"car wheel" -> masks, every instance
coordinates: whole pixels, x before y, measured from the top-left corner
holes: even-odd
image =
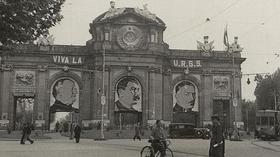
[[[199,130],[195,132],[195,136],[199,138],[201,138],[203,135],[202,131]]]
[[[203,137],[203,139],[209,139],[210,137],[211,136],[207,133],[205,133]]]

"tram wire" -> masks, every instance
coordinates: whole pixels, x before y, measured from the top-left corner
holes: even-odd
[[[206,23],[210,22],[211,20],[221,15],[227,11],[235,5],[240,1],[242,0],[236,0],[224,9],[223,9],[214,15],[209,18],[206,18],[206,20],[202,22],[195,25],[191,26],[183,31],[179,33],[177,33],[166,38],[166,40],[169,40],[176,37],[181,35],[189,31],[197,28],[205,24]]]

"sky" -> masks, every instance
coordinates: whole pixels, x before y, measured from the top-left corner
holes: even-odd
[[[255,100],[254,92],[256,85],[254,79],[255,73],[268,73],[272,74],[280,65],[280,26],[280,0],[171,0],[115,0],[117,8],[128,7],[143,8],[143,4],[148,4],[148,9],[164,21],[167,27],[164,33],[164,41],[169,44],[169,47],[173,49],[186,49],[190,50],[197,49],[197,45],[196,41],[203,41],[203,36],[209,36],[209,41],[214,40],[215,50],[224,50],[223,39],[224,30],[227,24],[228,35],[230,44],[233,41],[234,36],[238,36],[240,45],[244,48],[241,53],[242,57],[247,58],[245,62],[241,65],[241,70],[244,75],[242,77],[242,99]],[[89,28],[89,24],[99,15],[105,12],[110,8],[109,4],[110,0],[66,0],[61,13],[64,17],[60,23],[50,29],[50,32],[55,38],[54,44],[65,45],[85,45],[86,41],[90,39]],[[248,86],[246,82],[249,77],[251,82]],[[207,17],[211,20],[206,22]]]

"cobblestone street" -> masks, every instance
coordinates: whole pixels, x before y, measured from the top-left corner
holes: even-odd
[[[53,135],[53,139],[35,140],[35,143],[31,146],[27,141],[25,145],[20,145],[19,141],[13,140],[8,140],[0,139],[0,156],[7,157],[38,157],[36,156],[45,157],[92,157],[96,156],[105,157],[109,156],[120,157],[136,157],[140,156],[140,151],[142,147],[149,144],[146,139],[139,141],[134,141],[130,139],[120,139],[101,141],[95,141],[91,139],[81,139],[81,143],[77,144],[73,141],[63,137],[59,138]],[[269,141],[245,140],[243,141],[226,141],[226,157],[274,157],[279,156],[280,148],[280,141]],[[209,140],[193,139],[171,139],[172,145],[171,143],[170,147],[174,152],[174,157],[208,157]]]

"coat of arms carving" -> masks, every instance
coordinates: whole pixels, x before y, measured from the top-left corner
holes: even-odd
[[[209,44],[208,40],[208,36],[204,36],[204,43],[197,41],[197,49],[201,51],[203,56],[211,56],[210,52],[214,49],[214,45],[213,47],[214,41],[211,41]]]

